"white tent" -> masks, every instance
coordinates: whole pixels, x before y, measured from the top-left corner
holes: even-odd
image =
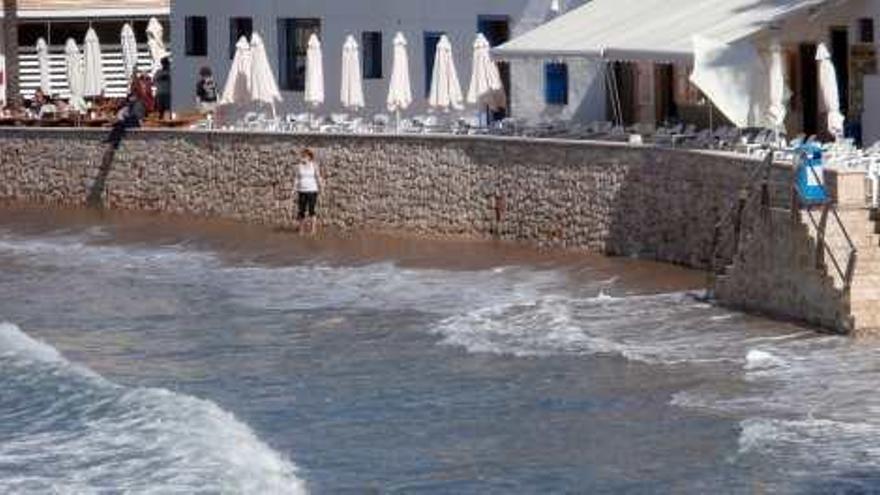
[[[138,54],[137,49],[137,43],[135,34],[130,24],[126,23],[122,26],[121,35],[121,42],[123,67],[126,78],[130,79],[135,72],[137,67]]]
[[[831,59],[830,54],[824,43],[820,43],[817,48],[816,54],[816,58],[818,65],[820,92],[823,105],[827,113],[827,127],[829,132],[837,137],[843,135],[844,117],[840,110],[840,104],[838,84],[836,72]]]
[[[467,99],[467,103],[488,107],[491,111],[506,107],[504,87],[496,63],[491,60],[489,52],[490,46],[484,35],[480,32],[475,40],[473,48],[472,69]]]
[[[524,57],[557,58],[573,56],[618,60],[680,61],[691,62],[693,55],[692,36],[699,35],[725,43],[731,43],[754,34],[786,17],[823,3],[828,0],[592,0],[584,5],[528,32],[495,49],[494,54],[503,57]]]
[[[393,59],[392,68],[387,99],[387,106],[388,110],[397,113],[409,107],[412,102],[412,97],[407,49],[407,42],[403,34],[398,32],[394,39]]]
[[[85,37],[84,50],[84,72],[83,97],[89,97],[100,96],[104,90],[103,61],[100,44],[100,42],[94,29],[89,28]]]
[[[164,29],[159,21],[154,17],[150,17],[146,30],[148,41],[148,46],[152,60],[151,74],[154,75],[161,67],[161,60],[169,55],[164,43]]]
[[[250,47],[251,61],[250,66],[249,83],[251,98],[254,102],[270,105],[274,115],[276,102],[281,102],[282,98],[273,72],[267,56],[264,44],[260,35],[253,32]]]
[[[766,87],[766,71],[759,55],[753,44],[749,42],[739,42],[731,44],[720,43],[703,37],[695,36],[693,40],[694,50],[694,67],[690,79],[735,126],[744,127],[761,125],[763,116],[761,111],[766,93],[761,87]]]
[[[85,103],[83,99],[84,79],[84,66],[83,57],[76,43],[71,37],[66,40],[65,51],[66,71],[70,95],[70,105],[79,111],[85,111]]]
[[[222,105],[243,104],[251,101],[250,75],[251,71],[251,49],[246,37],[242,36],[236,44],[236,50],[219,103]]]
[[[458,110],[463,108],[463,100],[461,89],[454,62],[451,44],[447,36],[443,35],[439,41],[436,48],[431,85],[428,102],[431,107],[447,111],[451,108]]]
[[[346,108],[356,110],[365,106],[363,87],[362,75],[358,44],[353,36],[349,35],[343,45],[340,100],[343,107]]]
[[[305,103],[314,107],[323,104],[325,96],[322,54],[320,41],[316,35],[312,34],[309,39],[308,44],[306,62],[306,70],[304,99]]]
[[[784,130],[785,121],[787,110],[786,92],[782,49],[778,41],[774,39],[770,49],[769,77],[768,100],[767,125],[776,131],[777,135]]]
[[[40,37],[37,41],[36,46],[37,57],[40,77],[40,87],[44,94],[49,95],[52,93],[52,84],[50,74],[50,62],[48,50],[48,46],[44,38]]]

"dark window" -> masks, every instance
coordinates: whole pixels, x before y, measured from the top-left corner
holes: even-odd
[[[424,46],[425,68],[425,94],[427,97],[430,93],[430,89],[433,72],[436,48],[444,32],[424,32]]]
[[[491,47],[500,45],[508,41],[510,36],[509,19],[507,16],[502,16],[480,15],[477,21],[477,30],[485,36]]]
[[[207,18],[203,16],[190,16],[185,18],[185,52],[187,56],[207,56],[208,45],[207,38]]]
[[[18,43],[20,47],[34,48],[37,42],[40,37],[44,38],[47,42],[51,44],[48,25],[47,23],[20,23],[17,30],[18,38]],[[77,43],[82,43],[82,38],[76,39]]]
[[[253,22],[251,17],[235,17],[230,18],[229,31],[230,35],[229,52],[229,58],[233,59],[236,49],[236,45],[239,39],[243,36],[250,40],[253,32]]]
[[[485,36],[491,47],[500,45],[508,41],[510,37],[509,20],[508,16],[488,15],[479,15],[477,19],[477,31]],[[497,65],[505,92],[508,107],[511,101],[510,92],[510,83],[511,75],[509,63],[501,60]],[[493,112],[490,118],[492,120],[499,120],[507,116],[507,108]]]
[[[362,39],[363,61],[363,74],[365,79],[380,79],[383,77],[382,40],[382,32],[362,32]]]
[[[279,83],[282,90],[295,91],[304,91],[305,85],[306,58],[309,39],[312,33],[320,37],[321,19],[305,18],[280,18],[278,22]]]
[[[568,73],[567,64],[563,63],[547,63],[545,66],[545,102],[549,105],[568,105]]]
[[[859,28],[859,41],[863,43],[873,43],[875,38],[874,27],[874,22],[873,18],[862,18],[858,20]]]

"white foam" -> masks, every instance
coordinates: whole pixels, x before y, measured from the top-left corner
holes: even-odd
[[[89,493],[108,490],[143,493],[191,492],[200,491],[231,493],[305,493],[305,487],[292,463],[260,441],[249,427],[212,402],[162,389],[121,387],[69,363],[49,345],[30,338],[14,325],[0,324],[0,380],[6,394],[17,394],[15,410],[0,410],[0,421],[19,421],[21,433],[0,441],[0,458],[6,468],[19,471],[16,477],[0,476],[0,491],[7,493],[19,491]]]
[[[766,351],[756,349],[748,350],[745,360],[745,369],[750,370],[755,370],[786,366],[786,362],[778,357]]]

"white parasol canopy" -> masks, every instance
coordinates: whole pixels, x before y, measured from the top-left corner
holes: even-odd
[[[243,104],[251,101],[250,77],[252,60],[251,51],[251,47],[246,37],[242,36],[236,44],[236,50],[220,101],[220,105],[233,104]]]
[[[784,129],[784,124],[787,112],[787,93],[785,85],[784,70],[782,55],[782,50],[779,43],[776,39],[771,45],[770,52],[769,77],[769,103],[767,117],[769,127],[773,129],[778,133]]]
[[[488,41],[481,32],[474,41],[474,46],[471,78],[467,98],[467,102],[471,104],[485,106],[492,110],[496,110],[506,106],[506,97],[498,68],[494,61],[492,61],[489,53],[490,47]]]
[[[343,46],[342,61],[340,102],[344,108],[356,110],[365,106],[362,75],[358,44],[352,35],[348,35]]]
[[[125,23],[121,31],[121,37],[122,59],[124,71],[126,78],[129,80],[136,71],[138,58],[137,45],[135,34],[130,24]]]
[[[398,112],[409,107],[412,102],[412,97],[406,39],[402,33],[398,32],[394,38],[393,61],[388,94],[387,99],[387,107],[389,111]]]
[[[36,46],[37,58],[39,67],[40,79],[40,87],[44,94],[49,95],[52,93],[52,84],[50,74],[50,63],[48,50],[48,46],[44,38],[40,37],[37,41]]]
[[[103,62],[100,44],[97,34],[93,28],[89,28],[85,37],[84,50],[84,72],[83,97],[89,97],[100,96],[104,90]]]
[[[840,104],[837,75],[828,50],[824,43],[820,43],[817,48],[816,55],[816,59],[818,63],[819,81],[822,100],[824,107],[828,114],[827,121],[828,131],[836,136],[842,136],[845,118],[840,110]]]
[[[428,103],[431,107],[448,111],[451,108],[458,110],[463,108],[463,99],[461,89],[454,62],[451,44],[447,36],[443,35],[437,44],[430,91]]]
[[[722,43],[699,36],[693,36],[694,66],[690,79],[736,127],[745,127],[761,125],[764,117],[761,110],[767,99],[767,83],[766,70],[755,47],[748,41],[730,44]]]
[[[148,41],[148,47],[151,55],[152,61],[151,75],[154,75],[161,67],[161,60],[169,55],[164,43],[164,29],[159,21],[155,17],[151,17],[149,21],[146,30]]]
[[[259,34],[253,33],[251,38],[250,49],[251,58],[249,80],[250,91],[252,101],[270,105],[274,115],[276,102],[281,102],[282,98],[275,77],[268,59],[263,41]]]
[[[84,64],[83,57],[76,43],[72,38],[68,38],[65,47],[66,69],[69,90],[70,92],[70,105],[80,111],[85,110],[85,103],[83,99],[84,77]]]
[[[324,103],[324,82],[321,43],[316,35],[312,34],[309,38],[307,52],[305,85],[304,98],[305,103],[312,106],[317,106]]]

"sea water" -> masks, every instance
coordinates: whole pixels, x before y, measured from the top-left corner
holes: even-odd
[[[880,416],[878,346],[718,308],[694,298],[702,277],[639,261],[518,253],[500,244],[373,242],[367,251],[359,239],[324,242],[230,226],[183,226],[164,218],[54,216],[42,211],[14,210],[0,214],[0,383],[0,493],[880,493]]]

